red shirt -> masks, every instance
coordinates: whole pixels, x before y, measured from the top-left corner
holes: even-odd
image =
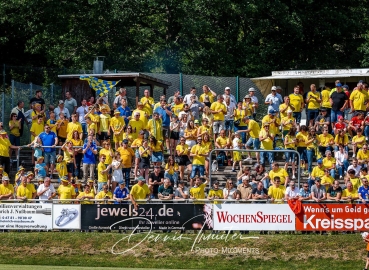
[[[339,130],[343,130],[346,126],[346,125],[343,121],[343,123],[338,122],[335,124],[335,128]]]
[[[359,127],[363,125],[363,119],[360,119],[356,116],[351,119],[351,120],[353,124],[355,127]]]

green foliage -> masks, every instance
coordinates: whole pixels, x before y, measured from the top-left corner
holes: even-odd
[[[238,1],[224,0],[101,0],[13,0],[0,3],[0,62],[15,65],[27,65],[91,69],[93,56],[100,55],[106,56],[104,68],[131,71],[138,71],[230,76],[238,75],[248,77],[267,75],[273,70],[359,67],[360,63],[366,65],[368,61],[362,56],[369,54],[369,38],[364,38],[368,24],[367,15],[367,1],[338,0],[334,1],[300,0],[278,0],[274,1],[262,0],[242,0]]]

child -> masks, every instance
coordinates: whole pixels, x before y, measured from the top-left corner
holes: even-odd
[[[112,133],[113,137],[113,141],[115,144],[115,148],[116,150],[119,146],[119,141],[120,143],[123,139],[123,128],[125,127],[125,123],[123,117],[120,116],[120,112],[119,110],[115,110],[114,112],[114,116],[112,119],[111,117],[110,126]]]
[[[46,177],[46,164],[44,162],[44,158],[45,157],[41,156],[39,158],[38,156],[35,167],[35,171],[36,177],[42,177],[42,178]]]
[[[19,166],[18,170],[15,177],[15,186],[18,187],[21,183],[21,178],[24,174],[25,168],[23,166]]]
[[[56,158],[56,162],[57,162],[56,166],[56,170],[58,173],[58,178],[59,176],[58,182],[60,183],[62,178],[65,176],[69,175],[68,174],[66,161],[63,160],[63,156],[61,155],[57,155]]]
[[[55,133],[56,135],[57,133],[56,124],[56,120],[55,113],[56,112],[52,111],[50,113],[50,119],[47,120],[47,124],[50,126],[51,131]]]
[[[44,131],[44,117],[42,115],[38,115],[37,120],[37,122],[32,123],[32,125],[30,131],[32,135],[31,138],[31,142],[33,142],[35,138],[36,137],[41,133]]]
[[[39,157],[43,156],[43,152],[42,143],[41,139],[37,136],[29,145],[28,143],[28,147],[32,147],[33,145],[34,149],[33,151],[34,153],[32,157],[32,163],[35,163],[36,166],[37,162],[33,161],[36,159],[36,161]]]
[[[338,122],[335,123],[334,128],[334,134],[336,135],[341,131],[339,130],[343,130],[345,134],[347,131],[347,127],[345,121],[344,123],[344,118],[340,115],[336,118],[338,118]]]
[[[100,141],[102,144],[105,140],[106,141],[109,143],[110,143],[110,124],[111,118],[109,114],[108,113],[108,106],[106,105],[102,105],[100,111],[101,109],[101,114],[99,115],[100,121],[100,125],[99,132],[98,132]]]
[[[235,167],[236,163],[239,162],[239,167],[241,170],[242,166],[242,159],[240,151],[234,151],[233,152],[233,161],[232,172],[236,172]],[[240,150],[242,146],[242,140],[240,139],[240,135],[239,133],[235,133],[232,135],[233,139],[232,143],[233,147],[234,150]]]

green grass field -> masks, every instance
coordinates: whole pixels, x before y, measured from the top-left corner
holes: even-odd
[[[359,234],[337,235],[297,235],[283,234],[261,235],[257,234],[243,235],[241,237],[251,236],[260,238],[240,239],[238,234],[230,235],[226,240],[223,233],[215,235],[203,234],[200,242],[196,234],[185,234],[181,235],[173,233],[168,234],[156,233],[137,235],[109,233],[44,232],[40,233],[10,232],[0,234],[1,239],[0,246],[1,251],[0,262],[0,269],[22,269],[26,270],[61,269],[74,269],[81,270],[90,269],[103,270],[117,269],[145,268],[172,269],[318,269],[361,269],[365,266],[366,246]],[[115,243],[114,253],[126,252],[122,254],[112,254],[112,248]],[[223,239],[209,239],[208,237],[223,237]]]

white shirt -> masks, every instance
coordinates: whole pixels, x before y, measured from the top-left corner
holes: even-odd
[[[232,188],[229,192],[228,189],[224,188],[223,191],[223,198],[227,193],[228,195],[227,199],[233,199],[233,195],[236,190],[236,188]]]
[[[296,197],[299,196],[300,192],[298,188],[295,186],[294,190],[293,188],[292,190],[290,186],[289,185],[286,189],[285,194],[289,195],[287,196],[294,198],[292,197]]]
[[[232,142],[233,148],[234,149],[240,150],[238,149],[240,149],[239,146],[239,141],[242,139],[235,137]]]
[[[112,177],[112,181],[119,182],[122,180],[123,180],[123,176],[122,169],[120,168],[115,170],[114,168],[115,166],[119,166],[121,162],[117,161],[118,160],[113,160],[112,162],[113,172]]]
[[[227,114],[225,116],[225,120],[234,120],[234,111],[236,108],[235,104],[232,102],[231,101],[229,105],[228,105],[224,102],[222,103],[226,106],[227,110]],[[233,115],[232,117],[230,116]]]
[[[59,120],[60,118],[59,116],[60,112],[63,112],[66,119],[69,119],[70,117],[70,115],[69,110],[64,107],[64,108],[62,111],[59,106],[55,108],[54,111],[56,118],[56,120]]]
[[[76,112],[78,115],[79,119],[79,123],[84,124],[86,123],[84,116],[88,113],[88,106],[81,106],[77,108]]]
[[[342,164],[345,159],[345,155],[348,154],[344,151],[342,154],[340,151],[336,151],[338,152],[335,152],[336,165],[339,165],[339,163],[338,161],[340,161]]]
[[[258,98],[256,96],[252,96],[251,98],[251,102],[255,104],[258,104]]]
[[[228,95],[230,98],[230,102],[235,104],[236,106],[237,102],[234,95],[230,94],[230,95],[223,94],[224,101]]]
[[[53,185],[51,183],[48,188],[50,188],[40,196],[39,197],[40,200],[48,200],[49,197],[54,193],[55,193],[55,189]],[[38,187],[37,192],[37,193],[42,192],[46,187],[45,188],[44,184],[42,184]],[[40,201],[40,203],[44,203],[46,202]]]
[[[356,168],[352,165],[350,165],[347,170],[348,171],[351,169],[355,170],[355,176],[360,176],[361,165],[357,165]]]
[[[185,95],[183,101],[184,104],[188,104],[188,106],[191,102],[191,96],[194,95],[190,93],[190,94]],[[198,98],[196,94],[196,101],[198,101]]]

